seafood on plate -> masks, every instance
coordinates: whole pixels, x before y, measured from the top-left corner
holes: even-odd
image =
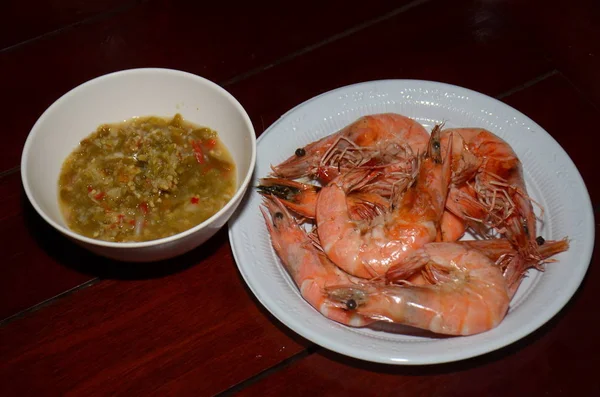
[[[539,259],[536,229],[536,218],[533,208],[533,201],[527,194],[521,162],[509,144],[488,130],[477,128],[455,128],[442,131],[442,139],[455,143],[448,137],[452,136],[460,139],[465,145],[458,156],[454,156],[455,150],[453,150],[453,159],[458,158],[462,168],[453,175],[468,174],[462,178],[465,182],[450,190],[447,207],[454,214],[462,219],[474,221],[496,229],[506,236],[524,255]]]
[[[413,184],[406,190],[397,203],[393,203],[390,210],[368,222],[362,222],[351,219],[346,202],[346,176],[360,171],[352,171],[337,178],[321,190],[317,203],[316,218],[319,237],[323,250],[335,264],[350,274],[361,277],[370,278],[384,275],[389,267],[401,261],[407,254],[429,242],[435,241],[438,235],[439,223],[445,204],[450,175],[450,162],[442,158],[440,147],[440,129],[434,129],[426,150],[420,161],[418,173]]]
[[[274,175],[281,178],[293,179],[303,177],[310,177],[326,183],[330,181],[340,174],[352,168],[368,164],[373,165],[409,162],[414,154],[423,152],[429,139],[429,135],[423,126],[408,117],[393,113],[385,113],[364,116],[337,132],[295,150],[295,153],[282,163],[272,167]]]
[[[447,335],[469,335],[484,332],[498,326],[506,315],[512,299],[529,269],[544,270],[544,264],[554,261],[552,257],[569,249],[568,238],[549,242],[537,235],[534,203],[526,191],[521,162],[509,144],[488,130],[477,128],[445,128],[437,124],[429,134],[418,122],[400,114],[386,113],[364,116],[340,130],[298,149],[285,161],[272,167],[272,174],[261,178],[258,190],[263,197],[262,211],[273,248],[305,300],[327,318],[351,327],[364,327],[379,321],[393,322]],[[466,232],[477,240],[464,239]]]
[[[321,187],[316,185],[279,178],[262,178],[258,187],[259,191],[268,195],[276,196],[279,200],[287,209],[304,218],[312,219],[316,219],[316,208],[317,200]],[[389,205],[389,201],[384,197],[376,193],[372,193],[367,191],[361,191],[359,186],[353,186],[346,198],[350,214],[353,219],[371,219],[388,209]]]
[[[325,296],[325,286],[334,285],[357,281],[334,265],[321,251],[314,246],[310,238],[276,197],[266,196],[264,202],[265,209],[261,209],[274,247],[284,266],[296,283],[304,299],[326,317],[344,324],[355,326],[364,326],[374,321],[353,312],[340,308]]]
[[[478,250],[469,248],[456,243],[430,243],[411,253],[401,264],[402,271],[408,277],[419,271],[423,274],[426,281],[421,284],[410,283],[405,285],[389,284],[379,281],[368,281],[329,288],[326,296],[333,301],[340,303],[340,307],[355,308],[350,312],[375,320],[389,321],[429,330],[436,333],[451,335],[468,335],[485,331],[497,326],[505,315],[509,306],[509,297],[508,286],[500,268],[496,267],[492,261]]]

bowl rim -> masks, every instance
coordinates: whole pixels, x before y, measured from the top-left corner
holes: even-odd
[[[27,197],[38,214],[55,229],[71,238],[90,245],[108,248],[139,248],[150,247],[169,243],[182,239],[199,231],[209,225],[225,213],[238,202],[245,193],[252,177],[256,162],[257,141],[256,134],[251,120],[245,109],[234,96],[218,84],[204,77],[192,73],[174,69],[164,68],[131,68],[104,74],[84,82],[65,93],[51,104],[40,116],[30,130],[22,150],[21,159],[21,180]],[[213,89],[231,102],[241,115],[250,133],[251,147],[251,154],[250,163],[245,175],[232,198],[217,212],[201,223],[189,229],[171,236],[153,240],[137,242],[113,242],[90,238],[74,232],[70,229],[56,222],[41,209],[32,192],[28,178],[28,169],[27,164],[30,148],[41,127],[52,111],[80,91],[90,86],[102,83],[103,81],[124,75],[137,74],[158,74],[165,74],[176,75],[193,79]]]

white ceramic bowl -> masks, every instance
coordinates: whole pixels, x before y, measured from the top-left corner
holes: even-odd
[[[167,259],[194,249],[214,235],[228,220],[239,204],[249,184],[256,162],[256,139],[253,126],[245,110],[233,96],[216,84],[206,79],[189,73],[166,69],[147,68],[127,70],[105,75],[84,83],[64,95],[48,108],[34,125],[27,139],[22,153],[21,166],[22,180],[26,194],[36,211],[53,227],[84,247],[98,254],[118,260],[140,262]],[[81,140],[96,130],[100,124],[123,121],[134,117],[155,115],[170,118],[176,113],[180,113],[185,120],[214,129],[229,150],[236,164],[237,172],[237,191],[231,200],[213,216],[197,226],[176,235],[152,241],[131,243],[115,243],[91,239],[73,232],[67,227],[60,210],[58,200],[58,186],[59,174],[64,160],[78,145]]]

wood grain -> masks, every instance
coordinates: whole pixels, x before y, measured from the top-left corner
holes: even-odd
[[[98,259],[59,234],[37,214],[26,198],[21,185],[20,173],[17,172],[0,179],[0,250],[3,254],[0,281],[0,320],[4,319],[34,305],[83,283],[95,277],[81,266],[97,263]]]
[[[573,326],[573,322],[586,321],[582,312],[587,299],[579,295],[568,311],[531,336],[499,351],[461,362],[441,365],[406,367],[381,365],[355,360],[324,350],[296,362],[284,369],[240,391],[239,396],[258,396],[355,395],[392,396],[402,395],[451,397],[466,396],[478,397],[483,395],[493,397],[522,395],[541,396],[594,396],[600,393],[599,383],[594,381],[594,369],[600,362],[596,355],[584,363],[579,357],[587,357],[589,352],[600,348],[599,344],[592,330],[582,331]],[[586,379],[574,383],[573,379]]]
[[[2,6],[3,22],[0,26],[0,49],[17,45],[40,36],[101,15],[107,12],[114,12],[131,7],[141,1],[95,0],[46,0],[31,2],[25,2],[17,0],[4,0]]]
[[[234,264],[227,241],[226,230],[222,230],[200,250],[174,261],[149,266],[105,263],[104,276],[122,280],[105,281],[90,288],[73,293],[28,316],[0,329],[0,377],[11,381],[0,382],[0,395],[49,395],[172,394],[210,395],[222,391],[304,349],[307,343],[289,331],[268,314],[246,288]]]
[[[374,1],[366,8],[346,7],[343,18],[339,13],[341,2],[327,2],[320,5],[317,13],[311,1],[291,12],[286,7],[261,5],[251,2],[232,7],[229,2],[203,2],[154,0],[129,8],[113,16],[69,29],[56,35],[47,36],[11,51],[0,52],[0,92],[11,93],[3,105],[5,113],[11,115],[4,128],[11,133],[4,135],[4,155],[0,157],[0,172],[18,165],[23,144],[31,128],[42,113],[58,98],[81,83],[104,74],[129,68],[152,67],[172,68],[194,73],[218,82],[226,80],[255,68],[267,67],[278,59],[388,12],[408,1]]]
[[[228,88],[248,110],[257,131],[262,131],[289,109],[304,101],[329,90],[350,84],[379,79],[424,79],[459,85],[494,96],[502,93],[550,71],[552,67],[534,45],[489,5],[476,1],[464,1],[460,6],[450,7],[444,2],[428,2],[380,23],[348,38],[319,48],[291,62],[280,65]],[[514,61],[519,58],[519,67],[514,67]]]
[[[597,74],[600,67],[600,26],[598,22],[600,18],[600,2],[593,0],[576,0],[549,7],[545,1],[539,0],[522,1],[518,0],[511,0],[504,2],[498,2],[497,7],[502,9],[506,16],[513,20],[515,25],[524,30],[529,38],[535,41],[551,62],[590,99],[595,103],[596,109],[600,109],[600,79]]]

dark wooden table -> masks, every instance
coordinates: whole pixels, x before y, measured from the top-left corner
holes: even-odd
[[[600,59],[600,1],[563,1],[557,7],[544,1],[452,0],[282,3],[269,6],[248,2],[160,1],[76,1],[3,1],[0,29],[0,83],[4,123],[0,161],[0,323],[0,396],[93,395],[313,395],[532,396],[600,396],[600,339],[598,335],[597,295],[600,290],[599,240],[586,279],[563,311],[536,332],[501,350],[457,363],[418,367],[386,366],[355,360],[328,351],[296,335],[268,313],[247,288],[233,261],[226,229],[221,230],[207,245],[166,264],[130,265],[111,262],[83,251],[49,227],[33,210],[22,191],[19,166],[21,150],[29,130],[44,110],[61,95],[87,80],[109,72],[136,67],[169,67],[201,75],[222,85],[239,99],[250,115],[258,134],[292,107],[316,95],[341,86],[374,79],[412,78],[441,81],[470,88],[500,99],[539,122],[569,153],[586,181],[597,217],[600,206],[599,159]]]

